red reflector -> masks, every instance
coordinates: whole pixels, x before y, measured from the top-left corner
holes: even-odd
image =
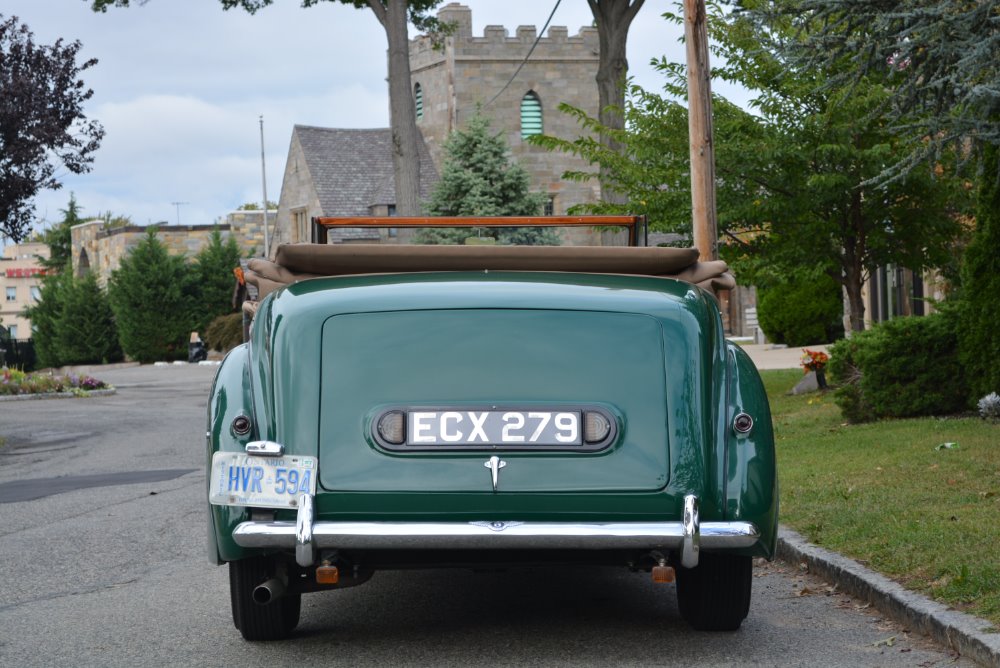
[[[339,569],[335,566],[322,565],[316,568],[316,582],[319,584],[337,584],[339,581]]]

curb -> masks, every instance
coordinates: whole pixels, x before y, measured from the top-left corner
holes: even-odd
[[[870,603],[883,613],[906,625],[911,629],[927,635],[962,655],[986,666],[1000,666],[1000,631],[988,621],[949,608],[912,591],[848,558],[809,543],[799,533],[780,525],[776,557],[792,564],[806,563],[810,572],[836,584],[838,589]]]
[[[54,399],[77,398],[87,398],[104,396],[108,396],[116,394],[116,388],[107,388],[103,389],[93,390],[86,391],[86,395],[79,395],[72,392],[56,392],[28,394],[8,395],[0,396],[0,402]]]

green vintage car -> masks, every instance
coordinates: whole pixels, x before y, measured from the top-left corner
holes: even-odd
[[[715,290],[733,285],[723,263],[699,262],[694,249],[642,247],[642,220],[631,216],[589,219],[317,219],[317,226],[485,225],[493,229],[524,224],[625,225],[633,247],[297,244],[279,247],[274,261],[252,260],[246,275],[263,299],[244,308],[254,314],[249,341],[228,354],[214,381],[208,415],[209,556],[214,564],[228,563],[234,624],[248,641],[285,638],[298,624],[301,594],[361,585],[379,570],[421,567],[491,568],[548,564],[618,565],[675,584],[681,616],[697,630],[736,630],[749,612],[753,558],[774,556],[778,494],[769,406],[757,371],[745,353],[725,339]]]

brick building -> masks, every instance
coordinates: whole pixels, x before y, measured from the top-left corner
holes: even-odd
[[[31,339],[31,321],[23,315],[23,311],[38,301],[41,282],[45,272],[38,261],[38,256],[49,258],[49,247],[43,243],[24,243],[5,246],[0,260],[0,324],[8,330],[11,339]]]

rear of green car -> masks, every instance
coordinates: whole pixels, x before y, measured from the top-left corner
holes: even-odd
[[[776,533],[777,498],[773,440],[767,403],[756,371],[743,353],[724,340],[715,298],[690,284],[663,278],[598,274],[484,271],[346,276],[299,282],[261,302],[250,343],[233,351],[219,370],[210,408],[210,554],[217,563],[230,562],[234,620],[247,639],[283,638],[296,626],[301,593],[360,584],[378,570],[393,568],[567,563],[617,564],[676,582],[682,615],[697,629],[737,629],[749,610],[752,556],[772,557]]]

